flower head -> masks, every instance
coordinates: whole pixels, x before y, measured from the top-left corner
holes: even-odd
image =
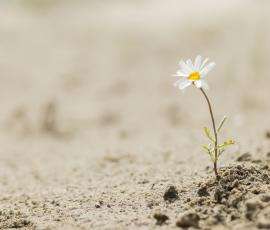
[[[207,83],[205,79],[206,75],[213,69],[216,64],[213,62],[207,64],[208,60],[208,58],[202,61],[202,56],[198,55],[195,60],[194,65],[191,60],[192,59],[188,59],[185,63],[182,59],[179,64],[180,68],[174,76],[181,77],[181,79],[177,80],[174,85],[180,89],[183,90],[187,87],[193,84],[198,88],[202,88],[207,89],[209,88]]]

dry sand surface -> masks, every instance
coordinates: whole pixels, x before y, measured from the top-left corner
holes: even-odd
[[[247,229],[270,228],[269,164],[270,160],[270,80],[269,75],[270,29],[269,1],[252,1],[246,0],[212,1],[151,0],[147,1],[47,0],[0,0],[0,7],[0,172],[0,229],[20,228],[25,229],[175,229],[182,227],[209,229]],[[219,121],[224,114],[230,117],[221,138],[233,137],[238,143],[224,154],[219,164],[222,179],[218,184],[214,179],[209,159],[200,146],[207,141],[202,132],[203,126],[210,125],[210,119],[204,99],[198,90],[191,88],[183,94],[172,86],[175,79],[170,76],[175,72],[180,58],[193,58],[199,53],[210,58],[218,64],[208,79],[211,89],[208,94],[214,104],[214,113]]]

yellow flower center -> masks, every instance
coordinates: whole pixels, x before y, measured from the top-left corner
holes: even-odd
[[[193,72],[189,75],[188,80],[194,81],[199,80],[200,80],[200,73],[198,72]]]

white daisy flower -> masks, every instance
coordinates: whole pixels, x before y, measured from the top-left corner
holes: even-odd
[[[192,59],[188,59],[185,63],[182,59],[179,64],[180,68],[174,76],[181,77],[181,79],[176,81],[174,85],[180,89],[180,90],[184,90],[184,89],[192,84],[193,84],[198,88],[208,89],[209,88],[207,83],[205,79],[206,75],[214,68],[216,64],[213,62],[206,64],[207,63],[209,59],[207,57],[203,62],[202,60],[202,56],[198,55],[195,60],[194,65],[191,60]]]

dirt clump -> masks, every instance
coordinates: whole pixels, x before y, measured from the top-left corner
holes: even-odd
[[[250,161],[252,157],[250,153],[246,152],[248,153],[245,153],[238,157],[237,160],[238,162],[249,161]]]
[[[203,185],[198,189],[197,194],[199,194],[197,195],[201,197],[205,196],[209,196],[210,195],[208,191],[207,192],[207,187]]]
[[[199,227],[199,222],[200,218],[198,214],[194,212],[186,212],[188,213],[183,213],[180,217],[178,221],[176,222],[176,226],[183,228],[188,228],[192,227],[197,228]]]
[[[156,225],[160,225],[160,226],[166,223],[167,220],[169,220],[169,217],[166,215],[160,213],[156,213],[155,215],[154,213],[154,217],[156,220]]]
[[[178,191],[177,190],[175,186],[169,186],[169,188],[165,190],[167,191],[165,192],[163,197],[165,201],[167,201],[171,203],[178,199],[179,199]]]
[[[265,214],[266,210],[269,210],[270,204],[270,197],[269,193],[270,189],[270,173],[268,167],[261,163],[244,162],[246,163],[238,163],[234,165],[220,169],[220,180],[218,181],[213,177],[208,177],[203,182],[197,183],[199,188],[196,193],[194,193],[186,203],[186,210],[193,209],[200,218],[198,226],[204,229],[210,226],[214,226],[221,225],[227,227],[233,227],[236,223],[243,224],[250,223],[253,227],[264,228],[270,225],[270,215]]]
[[[265,136],[266,138],[270,139],[270,131],[267,131],[265,134]]]

